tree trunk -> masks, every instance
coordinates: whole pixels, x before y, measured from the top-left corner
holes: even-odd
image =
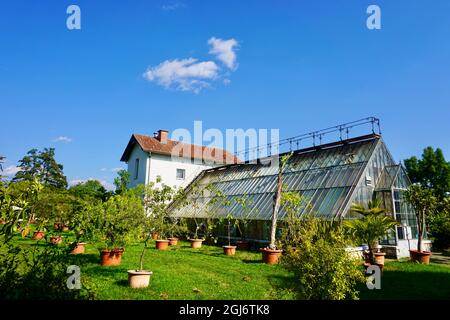
[[[272,217],[271,232],[270,243],[269,248],[272,249],[276,249],[275,241],[276,237],[277,216],[281,205],[282,183],[282,165],[279,170],[277,181],[277,189],[275,197],[275,201],[273,209]]]
[[[425,216],[424,218],[425,213],[423,212],[421,212],[418,223],[418,243],[417,250],[420,252],[422,252],[423,235],[425,222]]]

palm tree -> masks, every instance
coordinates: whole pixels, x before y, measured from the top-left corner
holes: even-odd
[[[362,243],[368,244],[370,256],[369,254],[370,263],[373,264],[374,262],[374,249],[377,245],[379,239],[385,236],[387,232],[397,225],[397,221],[394,220],[390,217],[383,215],[368,215],[361,219],[350,221],[345,222],[348,229],[351,233],[353,237]]]
[[[361,219],[349,221],[345,222],[346,226],[354,238],[360,242],[368,244],[369,250],[369,258],[371,263],[374,264],[374,250],[378,243],[379,239],[384,237],[394,226],[398,224],[395,220],[385,214],[386,210],[380,207],[380,201],[378,199],[371,201],[369,201],[367,207],[362,204],[352,204],[351,212],[359,214],[363,216]]]
[[[378,199],[374,199],[373,201],[369,201],[367,207],[362,204],[358,203],[353,204],[351,210],[351,212],[359,214],[364,216],[373,215],[378,215],[383,214],[387,211],[385,209],[380,207],[381,203]]]

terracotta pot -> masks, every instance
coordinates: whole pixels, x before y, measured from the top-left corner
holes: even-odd
[[[117,266],[121,264],[121,260],[124,250],[125,249],[121,248],[120,249],[108,250],[102,250],[101,253],[101,259],[100,264],[103,266]]]
[[[385,263],[385,259],[386,253],[383,253],[379,252],[381,253],[376,252],[375,254],[374,252],[375,264],[380,265],[384,265]]]
[[[423,251],[422,252],[415,250],[410,250],[410,257],[411,261],[416,262],[418,262],[422,264],[426,264],[426,265],[430,263],[430,258],[432,254],[431,252]]]
[[[202,247],[202,242],[205,240],[201,239],[190,239],[191,243],[191,248],[197,249]]]
[[[152,240],[158,240],[159,238],[159,233],[155,232],[154,232],[151,234]]]
[[[0,225],[4,225],[7,224],[7,221],[6,221],[2,219],[0,219]]]
[[[178,240],[180,239],[176,238],[171,238],[167,239],[169,240],[169,246],[177,246],[178,244]]]
[[[50,238],[50,242],[54,245],[58,245],[62,243],[63,237],[61,236],[51,236]]]
[[[86,243],[76,243],[73,248],[70,252],[72,254],[83,254],[85,251],[85,247]]]
[[[249,242],[245,240],[241,240],[236,242],[237,250],[244,251],[248,251],[249,249]]]
[[[367,273],[367,269],[372,265],[368,262],[364,262],[363,265]],[[374,264],[377,265],[380,269],[382,276],[383,274],[384,268],[384,264]]]
[[[237,246],[223,246],[224,252],[225,255],[230,256],[231,256],[235,255]]]
[[[147,271],[143,271],[129,270],[128,273],[128,282],[130,287],[133,288],[137,289],[142,288],[146,288],[148,287],[150,282],[150,278],[152,274],[152,272]]]
[[[40,240],[44,238],[45,234],[43,231],[35,231],[33,234],[33,235],[32,239],[35,240]]]
[[[156,249],[159,250],[167,250],[169,245],[169,240],[156,240]]]
[[[267,264],[272,265],[277,264],[279,261],[279,259],[283,251],[284,250],[278,250],[266,248],[259,249],[262,253],[263,262]]]

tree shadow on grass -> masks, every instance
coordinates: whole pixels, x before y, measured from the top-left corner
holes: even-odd
[[[297,297],[296,288],[296,281],[295,276],[291,275],[284,276],[278,275],[271,275],[266,278],[270,284],[272,288],[270,294],[273,299],[294,299]]]
[[[244,262],[242,263],[251,264],[261,264],[264,262],[261,260],[254,260],[248,259],[244,259],[240,261]]]
[[[417,271],[391,270],[385,271],[381,279],[381,290],[370,290],[364,285],[359,286],[360,294],[360,298],[363,300],[442,300],[448,300],[450,296],[450,273],[435,271],[431,270]]]
[[[74,264],[75,265],[94,264],[98,264],[100,261],[99,255],[95,254],[82,254],[76,255],[68,254],[68,261]]]
[[[115,284],[121,287],[127,287],[127,288],[129,287],[128,282],[127,280],[118,280],[114,282],[116,283]]]

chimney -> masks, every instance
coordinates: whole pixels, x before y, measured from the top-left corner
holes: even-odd
[[[166,144],[168,139],[168,133],[170,133],[166,130],[158,130],[156,137],[156,139],[162,143],[162,144]]]

